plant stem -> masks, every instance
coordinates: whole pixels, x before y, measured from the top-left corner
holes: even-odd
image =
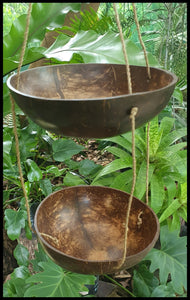
[[[126,292],[130,294],[132,297],[136,297],[134,294],[127,289],[125,288],[120,284],[112,278],[109,276],[105,274],[103,276],[105,277],[112,282],[117,285],[121,288]]]

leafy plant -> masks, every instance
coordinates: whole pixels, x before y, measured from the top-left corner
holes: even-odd
[[[66,29],[74,33],[75,35],[78,31],[83,30],[85,30],[86,31],[91,29],[98,33],[103,34],[109,30],[109,27],[111,23],[111,18],[107,16],[103,15],[99,18],[97,13],[90,7],[90,11],[84,10],[84,12],[81,11],[80,13],[80,17],[79,17],[75,15],[74,18],[69,19],[71,20],[71,22],[70,27],[66,26],[62,27],[61,30]],[[59,30],[55,30],[58,32],[60,32],[60,28]]]
[[[99,184],[113,187],[130,192],[132,172],[131,143],[131,133],[104,140],[113,144],[105,149],[115,155],[116,159],[104,168],[86,159],[80,162],[72,161],[72,155],[80,153],[84,149],[70,139],[62,138],[58,140],[29,120],[29,125],[23,127],[19,125],[18,130],[22,165],[24,172],[26,190],[31,204],[37,200],[39,202],[46,196],[65,185],[69,186],[81,184]],[[106,29],[109,22],[109,17],[99,21],[94,12],[81,14],[82,22],[75,18],[72,26],[75,36],[70,37],[61,33],[49,50],[39,46],[47,31],[61,28],[65,17],[69,10],[80,11],[80,3],[32,3],[32,10],[29,37],[23,64],[26,65],[43,57],[51,58],[54,63],[100,62],[111,63],[124,63],[119,35]],[[170,229],[179,228],[179,220],[181,216],[186,221],[186,150],[180,150],[186,147],[186,143],[179,140],[185,136],[186,132],[184,128],[173,129],[173,119],[166,118],[162,119],[160,125],[156,117],[151,123],[150,134],[151,138],[150,149],[149,188],[151,207],[157,212],[161,224],[168,222]],[[28,250],[19,243],[14,252],[15,257],[19,265],[11,275],[11,279],[4,284],[4,297],[30,297],[51,296],[57,297],[74,296],[81,296],[80,292],[89,290],[84,285],[94,283],[95,277],[75,274],[62,269],[51,261],[39,246],[35,254],[35,258],[32,262],[34,274],[33,276],[27,267],[30,262],[28,258]],[[147,258],[151,264],[150,270],[144,264],[133,275],[135,292],[139,296],[147,294],[151,296],[173,296],[175,292],[183,294],[182,289],[185,284],[185,240],[169,234],[165,229],[161,237],[162,250],[158,252],[152,251]],[[24,228],[28,239],[32,238],[27,219],[25,204],[21,189],[18,169],[16,165],[15,144],[12,129],[5,125],[3,132],[3,159],[4,175],[7,189],[3,191],[4,209],[9,204],[18,203],[17,210],[5,209],[5,225],[10,240],[18,239],[22,228]],[[22,15],[13,22],[10,32],[4,36],[3,66],[5,75],[16,69],[18,65],[25,27],[26,15]],[[146,149],[145,143],[147,127],[145,126],[136,130],[137,180],[136,196],[144,201],[145,195]],[[145,65],[143,53],[132,40],[125,40],[130,64]],[[10,108],[9,93],[4,79],[3,91],[4,97],[3,116],[7,116],[11,112]],[[150,66],[159,66],[158,61],[148,52]],[[162,284],[158,285],[158,281],[153,273],[157,267],[160,271]],[[164,259],[170,257],[165,269],[159,266],[160,259]],[[175,270],[180,271],[180,281],[174,290],[174,284],[176,280]],[[182,102],[180,91],[176,89],[175,98]],[[131,37],[131,30],[126,28],[124,36]],[[179,262],[178,245],[182,252],[182,262]],[[170,270],[172,281],[166,284]],[[54,184],[55,177],[59,178],[60,184]],[[153,263],[153,257],[157,255],[158,260]],[[122,21],[126,20],[124,8]],[[16,106],[16,112],[20,114],[20,109]],[[144,281],[145,290],[141,290]],[[173,244],[171,252],[168,247]],[[141,275],[145,276],[143,281]],[[185,36],[181,36],[184,41]]]
[[[63,269],[57,265],[51,260],[47,256],[39,244],[39,251],[35,251],[35,259],[31,261],[35,274],[32,274],[26,266],[29,262],[27,249],[22,245],[18,245],[14,252],[15,256],[19,262],[19,267],[15,269],[11,275],[11,279],[7,281],[4,285],[3,289],[3,293],[4,297],[81,297],[80,292],[88,291],[88,287],[85,285],[93,285],[95,281],[96,277],[92,275],[85,275],[73,273]]]
[[[169,274],[171,277],[170,285],[176,294],[181,295],[187,290],[187,249],[186,251],[187,243],[187,237],[179,237],[179,232],[178,230],[171,232],[167,226],[162,226],[160,232],[160,238],[161,248],[159,249],[153,248],[146,256],[143,260],[151,260],[150,268],[150,272],[153,272],[158,269],[159,271],[159,277],[161,285],[165,286],[169,278]]]
[[[179,188],[177,190],[176,181],[179,185],[185,183],[187,174],[186,155],[186,142],[180,142],[180,139],[186,135],[186,128],[182,128],[175,130],[173,129],[174,119],[166,117],[161,120],[159,125],[158,116],[151,121],[149,135],[150,139],[149,150],[150,155],[149,164],[149,184],[150,206],[160,217],[162,214],[161,221],[163,221],[171,215],[177,216],[177,220],[174,221],[173,228],[178,228],[180,217],[186,216],[186,205],[187,199],[185,195],[185,187],[184,185],[183,196],[181,196]],[[123,190],[130,193],[131,189],[132,175],[132,158],[131,154],[132,148],[131,132],[119,136],[103,139],[106,141],[113,142],[113,146],[108,146],[104,149],[110,152],[116,156],[116,159],[101,170],[97,175],[92,182],[92,185],[101,184],[102,180],[106,176],[116,176],[112,180],[111,187]],[[137,174],[136,185],[134,195],[145,202],[146,182],[146,163],[147,149],[146,145],[147,133],[147,125],[140,128],[136,129],[136,146]],[[182,201],[173,200],[178,192],[178,199],[182,197]],[[169,207],[165,213],[164,212],[169,205]],[[117,172],[123,170],[122,172]]]

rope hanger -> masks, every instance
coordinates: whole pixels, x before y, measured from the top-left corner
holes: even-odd
[[[120,267],[122,266],[125,260],[127,249],[127,238],[128,224],[130,212],[136,180],[136,170],[135,147],[135,117],[138,111],[138,107],[133,107],[130,115],[132,131],[132,147],[133,169],[133,176],[131,192],[127,209],[125,223],[124,251],[123,257],[121,262],[119,266]],[[15,139],[16,149],[17,161],[20,177],[21,184],[23,192],[25,199],[25,205],[27,210],[28,224],[30,229],[35,233],[35,230],[31,227],[30,208],[29,201],[24,183],[24,181],[21,164],[20,155],[18,135],[17,132],[16,117],[14,100],[10,93],[12,115],[13,117],[13,128]],[[126,66],[128,85],[129,89],[129,93],[132,94],[132,87],[130,69],[127,56],[124,40],[120,23],[119,17],[115,3],[113,3],[117,25],[119,30],[123,53],[124,55]],[[32,3],[29,3],[28,13],[27,14],[26,27],[24,36],[24,40],[22,48],[21,53],[19,64],[17,72],[17,90],[19,86],[20,70],[22,65],[28,38],[29,27],[32,5]],[[134,16],[137,28],[139,39],[141,44],[144,51],[145,61],[146,61],[148,78],[151,79],[150,73],[150,69],[148,64],[148,60],[146,50],[141,37],[136,11],[135,5],[136,4],[132,3],[133,6]],[[146,184],[146,204],[148,204],[148,179],[149,157],[149,129],[150,123],[148,123],[147,134],[147,161]]]

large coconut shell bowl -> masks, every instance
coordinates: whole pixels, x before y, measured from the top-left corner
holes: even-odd
[[[159,234],[159,223],[157,217],[150,207],[134,197],[132,203],[129,220],[127,250],[126,258],[124,264],[120,267],[124,252],[124,240],[126,211],[130,195],[127,193],[116,189],[99,186],[76,186],[66,188],[55,192],[46,197],[37,208],[35,216],[35,228],[40,242],[51,259],[60,266],[70,271],[85,274],[97,274],[113,273],[122,269],[127,269],[139,263],[146,255],[154,245],[158,238]]]
[[[99,138],[109,137],[121,134],[131,130],[131,122],[129,117],[132,107],[138,107],[138,112],[136,116],[136,127],[139,127],[157,115],[167,104],[173,92],[177,79],[175,75],[167,71],[156,68],[150,68],[151,80],[147,80],[147,71],[146,67],[138,66],[130,66],[133,94],[129,94],[128,89],[126,70],[126,65],[116,64],[65,64],[61,65],[45,66],[27,70],[20,73],[19,88],[16,88],[17,80],[16,74],[9,77],[7,84],[14,99],[23,112],[41,127],[49,131],[66,136],[80,137]]]

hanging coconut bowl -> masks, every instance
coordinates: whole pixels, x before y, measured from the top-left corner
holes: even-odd
[[[139,263],[146,255],[154,245],[158,238],[159,234],[159,223],[157,217],[150,207],[134,197],[132,203],[129,220],[127,250],[126,258],[124,264],[120,267],[124,252],[124,240],[126,211],[130,195],[127,193],[116,189],[99,186],[74,186],[60,190],[51,194],[43,200],[36,210],[35,219],[35,229],[40,242],[51,259],[60,266],[70,271],[85,274],[94,274],[96,275],[116,272],[122,269],[127,269]]]
[[[138,112],[136,116],[136,128],[139,127],[150,120],[160,112],[167,104],[173,92],[177,79],[175,75],[167,71],[156,68],[150,68],[151,77],[148,81],[146,67],[138,66],[130,66],[133,94],[129,94],[128,89],[126,70],[126,65],[116,64],[65,64],[61,65],[45,66],[27,70],[20,73],[20,81],[19,88],[16,89],[17,77],[16,73],[8,78],[7,84],[13,97],[18,105],[23,111],[30,118],[41,127],[49,131],[66,136],[77,137],[100,138],[110,137],[124,133],[131,130],[131,122],[129,117],[132,107],[138,107]]]

